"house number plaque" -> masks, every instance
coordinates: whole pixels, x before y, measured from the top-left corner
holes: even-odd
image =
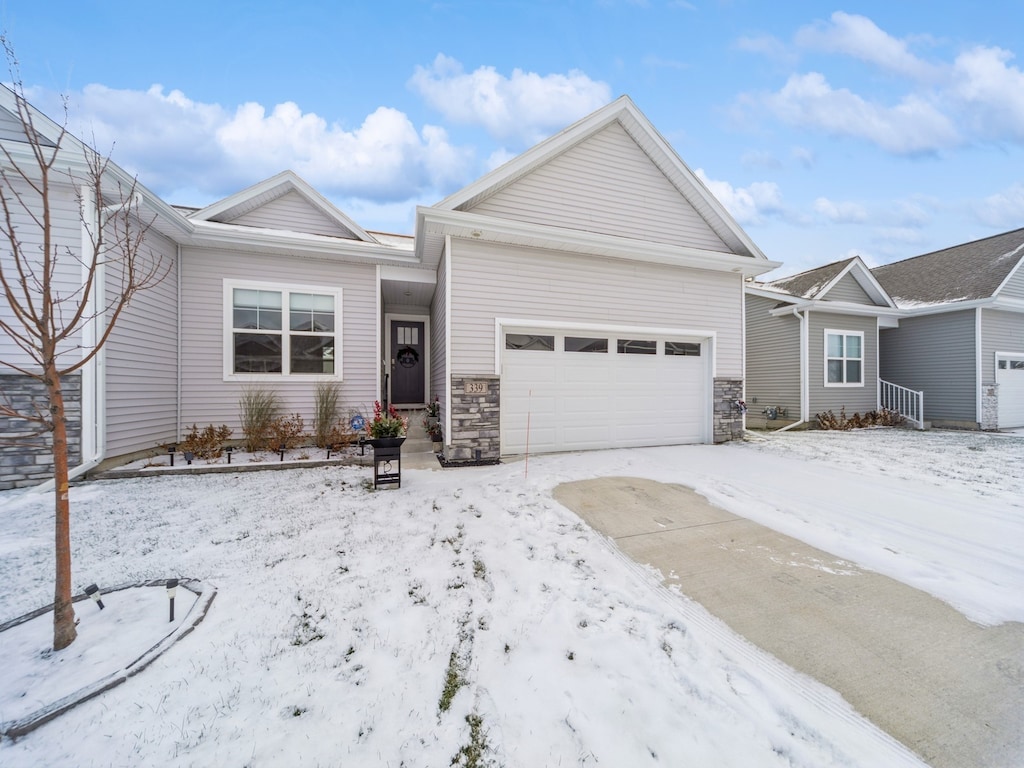
[[[464,386],[464,394],[469,395],[486,395],[488,392],[488,385],[487,381],[479,380],[466,380]]]

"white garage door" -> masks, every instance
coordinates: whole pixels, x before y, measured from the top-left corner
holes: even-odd
[[[999,354],[996,360],[996,381],[999,386],[998,391],[998,427],[1003,428],[1024,427],[1024,354],[1018,355],[1007,355]]]
[[[662,337],[570,331],[506,331],[502,340],[501,409],[502,454],[540,453],[587,449],[697,443],[705,442],[709,431],[710,411],[708,361],[711,353],[705,340],[685,337]]]

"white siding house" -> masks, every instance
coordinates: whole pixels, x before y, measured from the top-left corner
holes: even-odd
[[[489,460],[521,452],[727,440],[742,430],[744,280],[778,266],[768,260],[627,97],[622,97],[444,200],[418,210],[414,237],[367,231],[288,170],[200,210],[174,208],[139,186],[143,215],[153,220],[145,245],[167,271],[162,283],[137,298],[121,318],[103,353],[82,378],[83,470],[153,453],[197,426],[227,424],[239,435],[239,395],[254,385],[276,391],[285,410],[312,421],[316,385],[323,381],[339,383],[343,410],[368,414],[375,399],[414,409],[436,398],[441,402],[447,461]],[[73,249],[83,238],[76,189],[68,184],[56,194],[58,234]],[[0,109],[0,141],[18,143],[16,128]],[[72,269],[61,277],[72,291],[82,278]],[[0,354],[12,355],[9,341],[0,336]],[[105,290],[117,290],[112,274]]]

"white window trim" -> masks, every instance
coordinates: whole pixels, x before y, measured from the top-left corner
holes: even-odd
[[[865,388],[866,372],[866,356],[864,342],[864,331],[857,331],[825,328],[823,342],[823,386],[829,388]],[[828,352],[828,339],[830,335],[840,335],[844,337],[857,336],[860,338],[860,345],[861,381],[856,383],[843,383],[829,382],[828,377],[828,363],[830,359],[840,359],[831,357]],[[845,376],[845,361],[858,358],[850,358],[845,356],[846,346],[844,338],[844,355],[842,359],[844,363],[843,371]]]
[[[269,383],[286,380],[309,381],[341,381],[343,377],[342,362],[343,358],[342,289],[318,285],[288,284],[229,279],[225,278],[223,282],[222,305],[223,347],[223,381]],[[289,368],[290,343],[288,327],[288,295],[292,293],[308,293],[333,296],[335,303],[335,372],[331,374],[317,374],[284,372],[280,373],[235,373],[233,367],[234,351],[233,294],[235,288],[280,292],[282,296],[282,368]]]

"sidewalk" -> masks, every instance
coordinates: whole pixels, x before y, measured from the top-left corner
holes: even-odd
[[[555,498],[597,530],[610,537],[624,554],[663,573],[665,585],[675,585],[751,642],[793,667],[836,690],[863,715],[937,768],[1024,766],[1024,624],[1013,623],[981,628],[940,600],[713,506],[689,488],[634,478],[602,478],[564,484],[555,489]]]

